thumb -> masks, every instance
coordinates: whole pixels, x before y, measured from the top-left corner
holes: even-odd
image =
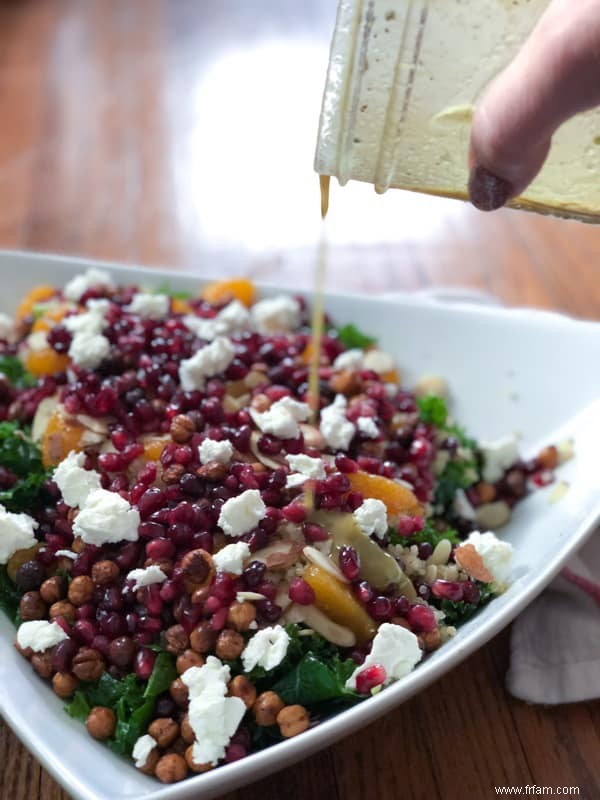
[[[495,80],[486,91],[475,112],[471,134],[469,196],[478,209],[489,211],[504,205],[509,199],[520,194],[538,174],[549,152],[552,135],[562,123],[575,114],[600,103],[600,0],[554,0],[513,62]]]

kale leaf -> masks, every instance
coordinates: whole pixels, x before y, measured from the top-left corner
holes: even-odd
[[[475,613],[492,599],[493,595],[490,584],[476,582],[480,592],[480,597],[477,603],[467,603],[463,601],[456,602],[448,600],[440,600],[433,597],[428,601],[446,614],[444,624],[457,626],[469,620]]]
[[[426,520],[424,528],[420,531],[408,537],[402,536],[392,527],[388,531],[392,544],[405,546],[418,545],[424,543],[430,543],[434,549],[441,540],[445,539],[449,540],[452,544],[458,544],[461,540],[459,535],[456,530],[448,527],[441,529],[432,519]]]
[[[22,594],[8,576],[6,566],[0,564],[0,607],[7,615],[16,626],[19,620],[19,605]]]
[[[345,683],[356,667],[355,663],[350,659],[342,661],[337,656],[327,663],[313,653],[309,651],[296,666],[273,685],[272,690],[276,692],[286,704],[299,704],[309,708],[324,702],[344,697],[350,701],[360,700],[360,696],[351,690],[345,689]]]
[[[173,290],[173,289],[168,282],[163,282],[151,290],[151,294],[163,294],[167,295],[173,299],[185,300],[194,298],[194,295],[192,292],[181,290]]]
[[[446,424],[448,414],[445,399],[436,395],[431,394],[417,398],[417,406],[420,420],[425,423],[434,425],[439,428],[444,428]]]
[[[18,479],[11,487],[0,491],[0,502],[11,512],[31,511],[47,500],[47,494],[44,489],[44,483],[48,476],[47,472],[42,463],[41,451],[37,444],[31,441],[24,430],[20,429],[17,422],[0,421],[0,466],[16,475]]]
[[[377,339],[366,334],[360,331],[354,324],[350,323],[337,330],[337,339],[349,349],[358,348],[364,348],[370,345],[376,344]]]
[[[17,356],[3,355],[0,358],[0,373],[3,373],[13,386],[16,389],[28,388],[35,385],[37,380],[34,376],[27,372],[22,361]]]

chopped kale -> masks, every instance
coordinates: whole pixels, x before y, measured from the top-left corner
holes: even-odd
[[[475,613],[492,599],[493,595],[490,585],[480,582],[476,582],[480,592],[480,597],[478,603],[467,603],[463,601],[454,602],[446,599],[442,600],[432,597],[429,602],[444,612],[446,616],[444,620],[444,624],[457,626],[469,620]]]
[[[337,330],[337,334],[338,340],[344,344],[348,349],[357,348],[363,348],[377,343],[377,339],[366,334],[360,331],[354,324],[350,323]]]
[[[173,299],[186,300],[191,299],[195,296],[192,292],[181,290],[173,290],[173,289],[168,282],[163,282],[151,290],[151,294],[163,294],[167,295]]]
[[[11,512],[30,512],[40,505],[48,498],[44,488],[44,483],[48,474],[42,463],[41,451],[37,444],[31,441],[23,430],[19,428],[18,423],[5,421],[0,423],[0,466],[12,473],[18,478],[10,487],[0,491],[0,502]]]
[[[446,404],[443,398],[436,395],[430,394],[424,397],[417,398],[417,404],[420,420],[425,423],[434,425],[439,428],[443,428],[446,424],[448,414]]]
[[[19,622],[19,605],[22,594],[8,576],[6,567],[0,564],[0,609],[2,609],[16,626]]]
[[[0,373],[3,373],[13,386],[17,389],[28,388],[35,385],[37,380],[34,376],[27,372],[21,360],[16,356],[2,355],[0,358]]]

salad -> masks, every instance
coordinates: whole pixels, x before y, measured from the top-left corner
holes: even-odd
[[[307,305],[302,298],[285,295],[258,298],[254,284],[242,278],[211,283],[196,295],[115,285],[110,274],[92,268],[63,287],[37,286],[21,301],[14,319],[0,315],[0,605],[16,624],[15,647],[66,704],[66,713],[84,722],[90,735],[134,762],[136,768],[168,784],[220,766],[307,730],[328,716],[364,700],[403,677],[457,632],[457,627],[508,586],[512,548],[492,532],[508,521],[513,507],[534,488],[552,482],[555,468],[570,455],[569,443],[547,446],[531,462],[520,459],[515,436],[478,444],[449,416],[444,379],[430,375],[405,388],[394,358],[353,325],[326,321],[319,367],[319,409],[308,403],[309,366],[313,357]]]

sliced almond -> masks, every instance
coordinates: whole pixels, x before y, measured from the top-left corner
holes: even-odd
[[[473,544],[466,543],[455,549],[455,560],[469,575],[477,580],[487,583],[493,582],[493,576],[487,569],[481,556],[476,549]]]
[[[297,604],[293,604],[288,607],[283,616],[286,622],[293,623],[303,623],[307,625],[327,640],[340,647],[353,647],[356,643],[356,638],[353,632],[349,629],[334,622],[314,605],[301,606]]]
[[[326,556],[314,547],[309,546],[305,546],[302,551],[306,559],[312,563],[326,571],[339,581],[345,583],[350,583],[333,561]]]

